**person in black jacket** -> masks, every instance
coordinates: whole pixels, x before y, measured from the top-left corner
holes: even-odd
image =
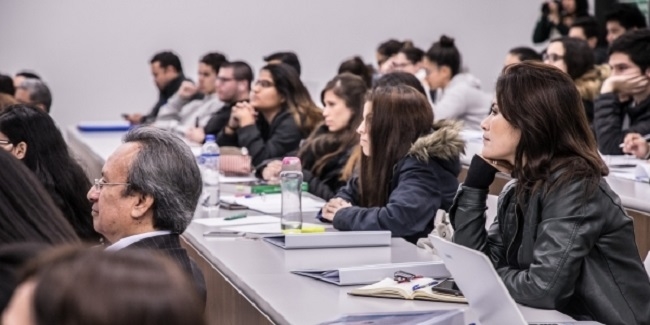
[[[608,77],[609,71],[608,67],[598,66],[594,66],[594,58],[591,50],[587,42],[580,39],[568,37],[562,37],[551,41],[543,56],[544,63],[552,65],[558,68],[569,75],[573,80],[580,93],[587,118],[590,125],[593,123],[594,113],[594,101],[599,93],[601,85],[604,79]]]
[[[172,52],[166,51],[155,54],[150,61],[152,74],[156,86],[159,90],[159,96],[158,100],[151,110],[146,116],[138,113],[129,114],[125,114],[124,118],[133,124],[149,123],[155,120],[161,107],[166,104],[169,99],[178,91],[183,81],[186,80],[179,57]]]
[[[394,237],[402,237],[412,243],[428,235],[433,229],[433,220],[438,209],[448,210],[458,185],[457,177],[460,170],[459,156],[464,150],[464,142],[459,134],[461,127],[459,122],[440,122],[433,125],[433,113],[425,96],[413,87],[401,85],[391,87],[377,87],[371,94],[364,107],[363,119],[357,131],[360,135],[360,144],[363,154],[361,158],[359,176],[351,179],[322,210],[322,218],[331,221],[337,230],[389,230]]]
[[[268,64],[261,69],[258,78],[252,89],[250,102],[241,102],[233,107],[228,125],[218,134],[217,141],[219,146],[247,147],[253,165],[256,166],[268,159],[280,157],[298,148],[301,140],[306,138],[315,128],[322,119],[321,110],[314,104],[307,90],[295,70],[286,64]]]
[[[486,253],[515,302],[535,308],[555,309],[578,320],[593,320],[606,324],[650,324],[650,280],[644,269],[635,243],[633,220],[625,214],[620,199],[611,189],[603,177],[609,173],[597,150],[595,141],[584,114],[578,109],[581,104],[580,95],[567,75],[547,65],[534,62],[524,62],[506,67],[496,83],[496,98],[491,115],[482,122],[484,144],[481,154],[473,157],[465,181],[459,189],[449,213],[454,230],[453,242]],[[486,203],[489,187],[499,170],[516,178],[505,187],[499,197],[495,220],[486,232]]]
[[[309,184],[309,192],[326,200],[331,199],[339,188],[343,187],[351,175],[351,170],[345,168],[352,153],[358,145],[359,138],[355,131],[361,121],[364,99],[367,89],[364,80],[357,76],[349,73],[343,73],[328,82],[321,94],[321,100],[324,106],[323,113],[325,121],[319,125],[301,147],[297,154],[302,163],[304,181]],[[277,183],[281,169],[281,160],[272,160],[263,169],[261,175],[264,180]]]
[[[85,197],[86,189],[91,185],[82,168],[71,155],[61,133],[50,116],[45,112],[37,108],[20,104],[6,107],[0,114],[0,148],[10,152],[16,157],[24,162],[27,167],[34,172],[45,188],[54,202],[82,240],[98,243],[101,237],[93,228],[93,220],[90,214],[91,206]]]
[[[576,18],[588,16],[589,5],[587,0],[548,0],[542,6],[542,14],[534,29],[533,40],[534,43],[540,43],[544,42],[550,38],[567,35],[570,27]]]
[[[627,33],[615,40],[609,50],[609,63],[612,68],[611,76],[604,81],[601,90],[600,95],[595,102],[595,110],[594,127],[596,132],[599,149],[602,154],[611,155],[619,155],[623,153],[621,145],[627,134],[634,133],[645,135],[650,133],[650,30],[636,30]]]

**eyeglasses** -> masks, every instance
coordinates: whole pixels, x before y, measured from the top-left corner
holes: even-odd
[[[93,185],[94,190],[99,191],[101,191],[102,188],[107,185],[111,186],[120,185],[125,185],[127,186],[131,184],[129,183],[106,183],[103,178],[99,179],[94,179],[94,187]]]
[[[422,278],[422,276],[403,271],[398,271],[394,273],[394,281],[398,283],[402,283],[409,282],[414,279]]]
[[[565,57],[561,55],[544,53],[543,56],[543,60],[545,61],[556,62],[563,59]]]
[[[263,88],[269,88],[274,86],[274,85],[271,81],[267,80],[257,80],[255,83],[256,86],[259,86]]]

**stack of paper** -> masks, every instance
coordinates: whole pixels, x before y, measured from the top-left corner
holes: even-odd
[[[254,210],[269,214],[281,214],[281,194],[268,194],[266,195],[257,195],[249,197],[221,196],[221,200],[228,203],[233,203],[245,206],[252,210]],[[324,206],[325,202],[323,201],[318,201],[309,197],[302,197],[302,212],[317,212]]]

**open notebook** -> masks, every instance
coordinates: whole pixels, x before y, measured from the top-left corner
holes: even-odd
[[[391,278],[387,278],[377,283],[355,289],[349,292],[349,295],[387,298],[413,300],[423,300],[443,302],[463,303],[467,303],[466,299],[462,296],[458,296],[434,291],[431,286],[426,285],[436,280],[432,278],[424,277],[403,283],[398,283]],[[420,289],[412,290],[415,285],[426,287]]]

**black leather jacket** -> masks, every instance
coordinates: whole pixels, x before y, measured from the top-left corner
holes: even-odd
[[[490,258],[514,300],[521,304],[537,308],[558,310],[579,320],[594,320],[607,324],[650,324],[650,281],[641,262],[634,238],[633,221],[624,211],[619,198],[602,178],[597,189],[589,195],[585,181],[574,181],[543,196],[539,193],[530,196],[525,206],[517,204],[515,197],[516,179],[506,186],[499,197],[496,219],[487,232],[485,228],[485,217],[487,190],[466,187],[461,185],[450,211],[451,220],[455,229],[454,242],[483,252]]]

